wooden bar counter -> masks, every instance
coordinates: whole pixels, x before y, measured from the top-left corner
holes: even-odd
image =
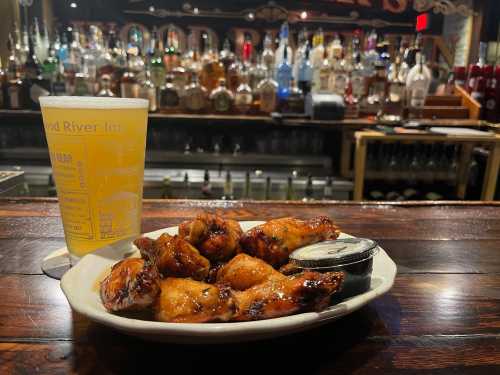
[[[109,374],[128,373],[209,374],[214,373],[293,374],[417,374],[500,374],[500,203],[371,203],[319,202],[307,203],[199,201],[144,201],[143,231],[147,232],[176,224],[193,217],[202,210],[214,211],[238,220],[261,220],[290,215],[306,218],[318,215],[328,215],[334,218],[345,233],[376,239],[398,265],[398,273],[394,287],[389,293],[356,312],[328,325],[302,333],[260,342],[225,345],[186,346],[143,342],[92,322],[71,310],[56,280],[51,279],[41,273],[40,262],[46,254],[65,245],[57,201],[48,199],[2,199],[0,203],[0,374]]]

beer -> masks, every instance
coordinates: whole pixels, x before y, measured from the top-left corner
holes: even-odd
[[[41,101],[43,119],[57,191],[67,246],[73,262],[85,255],[109,243],[139,235],[140,231],[148,101],[140,99],[72,97],[43,97]]]

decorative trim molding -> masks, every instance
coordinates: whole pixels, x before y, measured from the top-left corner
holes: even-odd
[[[257,20],[272,23],[282,21],[287,21],[291,23],[321,23],[344,24],[355,24],[359,26],[364,26],[376,28],[380,28],[392,26],[413,28],[414,24],[410,22],[392,22],[380,19],[361,19],[359,12],[353,11],[347,16],[331,16],[325,13],[310,12],[305,19],[301,18],[301,12],[297,11],[289,11],[271,1],[267,4],[254,9],[246,9],[241,11],[233,12],[223,11],[217,7],[212,10],[204,10],[194,7],[189,3],[184,3],[180,10],[175,10],[151,7],[145,10],[124,10],[124,13],[131,14],[149,15],[153,17],[162,18],[174,17],[178,18],[183,17],[193,17],[197,18],[202,17],[211,18],[242,19],[251,22]]]
[[[475,12],[467,5],[462,2],[458,1],[455,2],[450,0],[414,0],[414,9],[419,12],[424,12],[428,11],[432,9],[435,14],[440,14],[446,15],[459,14],[465,17],[474,16]]]

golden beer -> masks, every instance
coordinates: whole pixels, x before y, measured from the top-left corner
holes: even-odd
[[[148,102],[141,99],[74,97],[44,97],[40,99],[44,125],[59,202],[67,246],[73,263],[86,254],[112,242],[137,236],[140,232]]]

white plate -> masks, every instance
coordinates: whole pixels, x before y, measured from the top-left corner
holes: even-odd
[[[96,280],[102,277],[112,265],[123,258],[125,253],[130,250],[130,244],[108,246],[86,256],[74,267],[69,270],[61,279],[61,287],[71,306],[74,310],[94,321],[114,328],[127,334],[140,337],[147,340],[184,343],[205,343],[238,342],[274,337],[305,330],[315,326],[321,325],[348,314],[360,308],[379,296],[387,292],[393,285],[396,273],[396,265],[382,248],[374,258],[371,286],[369,291],[351,298],[332,306],[321,312],[308,312],[285,317],[249,322],[219,323],[167,323],[127,318],[109,313],[102,304],[96,285]],[[149,237],[156,238],[165,232],[172,235],[177,234],[178,227],[172,227],[144,234]],[[239,222],[244,231],[263,223],[254,221]],[[347,238],[352,236],[341,234],[340,238]]]

